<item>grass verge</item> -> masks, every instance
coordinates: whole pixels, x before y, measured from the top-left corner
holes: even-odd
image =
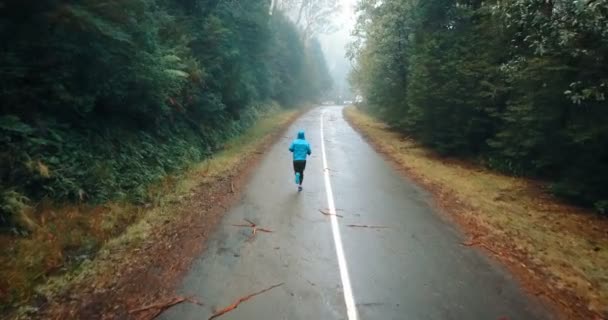
[[[347,119],[378,151],[384,154],[410,177],[433,193],[440,207],[471,236],[471,240],[463,245],[483,248],[507,265],[518,277],[529,292],[542,297],[556,307],[565,318],[576,319],[597,319],[608,318],[608,247],[608,221],[590,211],[564,204],[550,196],[542,183],[521,178],[506,176],[460,160],[442,158],[421,146],[411,139],[393,131],[389,127],[354,107],[348,107],[344,112]]]
[[[187,228],[182,224],[189,219],[195,220],[206,228],[205,221],[199,221],[205,212],[215,209],[215,200],[225,194],[234,194],[239,172],[247,161],[262,153],[263,148],[271,142],[300,112],[276,110],[264,117],[255,125],[240,136],[227,142],[223,150],[205,161],[196,164],[178,174],[168,176],[161,182],[148,189],[153,201],[143,206],[137,206],[127,203],[110,203],[95,207],[76,205],[57,207],[42,202],[33,212],[24,213],[36,227],[30,236],[23,238],[5,237],[0,240],[0,298],[5,310],[20,308],[13,316],[29,318],[41,307],[45,307],[58,296],[69,292],[77,286],[99,288],[109,287],[111,281],[119,277],[121,265],[128,269],[129,260],[136,261],[140,252],[149,251],[153,260],[154,246],[172,247],[171,241],[176,239],[177,228]],[[150,258],[142,255],[140,260]],[[39,302],[25,304],[34,300]]]

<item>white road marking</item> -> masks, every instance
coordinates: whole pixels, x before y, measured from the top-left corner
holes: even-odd
[[[335,245],[339,268],[348,318],[350,320],[358,320],[358,315],[355,302],[353,295],[346,261],[341,238],[339,227],[336,214],[336,210],[334,200],[329,173],[325,148],[324,129],[323,121],[325,112],[324,109],[321,113],[320,125],[321,131],[321,146],[323,162],[325,187],[332,230]]]

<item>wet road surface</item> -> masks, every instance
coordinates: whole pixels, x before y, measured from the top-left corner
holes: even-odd
[[[160,319],[207,319],[216,310],[226,307],[242,297],[279,283],[283,285],[246,301],[219,319],[542,319],[551,318],[542,306],[525,295],[507,271],[475,249],[461,246],[463,235],[433,211],[429,195],[399,174],[356,133],[343,118],[341,107],[325,107],[312,110],[295,122],[288,132],[265,156],[245,189],[239,202],[225,215],[221,224],[209,241],[206,253],[195,262],[182,284],[181,293],[198,297],[206,306],[181,304],[165,312]],[[313,151],[306,168],[303,193],[298,193],[294,182],[289,145],[299,128],[305,130]],[[251,229],[232,225],[247,223],[242,219],[248,219],[273,233],[258,232],[250,242]],[[349,227],[353,224],[388,227],[378,229]],[[343,217],[323,215],[319,210],[335,213]],[[324,171],[324,156],[328,167]]]

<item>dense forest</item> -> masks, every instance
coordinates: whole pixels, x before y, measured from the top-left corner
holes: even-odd
[[[365,98],[368,111],[441,154],[475,159],[492,168],[511,174],[535,177],[548,181],[554,193],[577,203],[592,206],[605,214],[608,210],[608,126],[608,0],[509,0],[505,1],[455,0],[364,0],[359,3],[355,39],[348,51],[355,65],[350,81]]]
[[[279,12],[269,14],[270,0],[86,0],[78,1],[62,0],[42,1],[1,1],[0,36],[0,84],[0,228],[15,230],[15,213],[44,199],[56,202],[100,202],[117,199],[144,202],[147,187],[167,174],[206,157],[221,147],[223,142],[249,126],[273,104],[292,107],[315,101],[332,85],[320,46],[314,38],[305,38],[292,22]]]

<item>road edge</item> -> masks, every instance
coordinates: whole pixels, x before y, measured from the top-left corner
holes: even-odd
[[[306,112],[307,108],[294,112],[287,121],[262,138],[255,150],[249,153],[232,168],[227,176],[216,177],[209,181],[202,182],[183,201],[183,205],[177,205],[176,210],[180,218],[160,226],[150,226],[155,231],[151,231],[149,239],[116,255],[125,259],[119,259],[111,254],[100,262],[103,266],[96,270],[95,278],[106,278],[98,282],[85,279],[72,285],[66,290],[54,296],[41,297],[23,312],[12,315],[14,319],[31,318],[32,314],[37,318],[98,318],[102,315],[106,318],[140,318],[145,315],[131,313],[133,309],[176,296],[176,290],[195,259],[204,253],[207,241],[221,220],[223,216],[240,197],[240,193],[267,152],[285,133],[292,124]]]
[[[530,263],[524,253],[513,250],[507,254],[500,254],[490,246],[480,246],[474,248],[483,252],[485,256],[495,261],[505,268],[522,289],[524,293],[542,303],[551,313],[560,319],[574,319],[582,316],[588,319],[602,319],[600,315],[591,312],[581,306],[566,305],[563,301],[554,295],[558,294],[565,294],[571,299],[570,295],[564,292],[557,292],[552,288],[548,287],[540,278],[530,273],[530,267],[533,267],[535,273],[542,272]],[[347,108],[356,108],[353,106],[342,109],[343,117],[354,130],[399,173],[427,191],[432,197],[433,201],[432,205],[436,208],[440,215],[458,228],[463,235],[475,238],[475,230],[484,229],[480,226],[472,226],[470,222],[462,220],[457,211],[468,209],[467,204],[459,201],[447,190],[420,176],[410,168],[402,164],[394,155],[383,148],[381,144],[372,137],[362,128],[358,126],[348,113]]]

